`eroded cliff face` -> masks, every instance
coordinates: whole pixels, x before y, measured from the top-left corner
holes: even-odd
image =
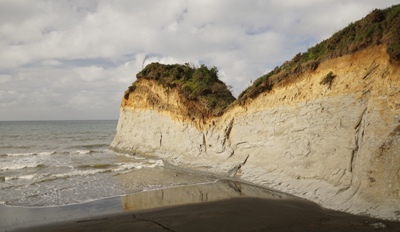
[[[165,88],[150,80],[141,80],[136,83],[136,89],[128,98],[122,101],[117,133],[111,146],[116,149],[160,157],[173,164],[238,178],[314,201],[325,207],[357,214],[366,214],[381,218],[400,220],[400,65],[390,62],[384,45],[369,48],[351,55],[347,55],[322,62],[316,70],[304,72],[291,77],[256,98],[231,107],[220,117],[192,116],[192,110],[201,110],[201,106],[183,99],[176,90]],[[320,84],[330,71],[335,75],[331,84]]]

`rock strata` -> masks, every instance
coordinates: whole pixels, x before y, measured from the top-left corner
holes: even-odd
[[[182,98],[178,90],[164,87],[153,80],[140,79],[135,83],[136,89],[126,98],[122,99],[120,115],[116,135],[111,145],[114,149],[160,157],[173,164],[226,176],[235,177],[257,184],[293,194],[300,197],[311,200],[327,208],[358,214],[364,214],[385,219],[400,220],[400,65],[390,61],[385,45],[377,45],[357,52],[321,62],[318,67],[298,74],[287,84],[276,85],[271,90],[239,104],[235,104],[226,110],[223,115],[211,117],[191,117],[187,102]],[[333,77],[329,84],[323,84],[323,80],[331,73]]]

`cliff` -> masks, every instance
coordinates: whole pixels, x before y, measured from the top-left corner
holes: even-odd
[[[328,208],[358,214],[365,214],[380,218],[400,220],[400,72],[398,44],[392,41],[398,35],[390,32],[393,25],[386,21],[399,22],[400,8],[396,6],[384,11],[374,11],[364,19],[349,26],[355,30],[357,35],[365,30],[361,24],[369,20],[385,29],[376,38],[369,42],[355,40],[339,52],[335,50],[329,51],[321,48],[328,48],[332,38],[341,38],[335,42],[338,46],[344,38],[336,34],[330,39],[317,45],[319,53],[316,57],[315,47],[257,80],[255,84],[241,94],[238,100],[228,106],[233,100],[224,100],[224,104],[210,104],[209,98],[213,91],[199,91],[203,97],[188,97],[185,87],[187,82],[177,83],[181,78],[165,78],[139,73],[137,80],[123,96],[117,133],[111,146],[116,149],[160,157],[176,165],[238,178],[314,201]],[[207,84],[220,83],[217,78]],[[228,99],[225,94],[215,99]],[[160,64],[151,64],[157,69]]]

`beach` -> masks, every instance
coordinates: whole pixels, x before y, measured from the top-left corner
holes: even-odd
[[[378,230],[389,231],[400,231],[400,226],[399,222],[386,221],[323,209],[317,204],[281,193],[238,182],[222,181],[214,184],[185,186],[173,188],[143,192],[74,205],[42,208],[2,207],[1,212],[8,215],[14,228],[4,229],[4,231],[36,232],[43,231],[374,231]]]

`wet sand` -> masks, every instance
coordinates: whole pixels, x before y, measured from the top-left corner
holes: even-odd
[[[378,231],[400,231],[400,226],[399,222],[384,221],[367,217],[356,216],[324,209],[313,203],[285,194],[241,183],[229,181],[222,181],[213,184],[197,185],[152,191],[95,201],[82,204],[58,207],[36,208],[0,207],[1,216],[0,223],[2,231],[134,231],[247,231]]]
[[[332,212],[326,211],[314,206],[292,201],[281,202],[272,200],[265,200],[253,198],[240,198],[208,203],[204,203],[143,212],[114,214],[62,223],[46,225],[33,228],[22,229],[18,231],[93,231],[376,231],[373,225],[380,227],[387,227],[383,231],[400,231],[400,224],[392,222],[384,222],[364,217],[358,217]]]

